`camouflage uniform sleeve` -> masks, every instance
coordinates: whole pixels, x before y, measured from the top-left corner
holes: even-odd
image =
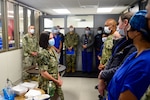
[[[108,49],[112,49],[113,45],[113,40],[110,40],[106,41],[106,46],[104,46]]]
[[[26,56],[30,55],[30,51],[31,53],[30,48],[28,48],[27,44],[28,46],[28,37],[25,35],[22,40],[22,44],[24,56]]]
[[[107,62],[106,57],[102,57],[100,61],[100,64],[106,65],[104,64]]]
[[[39,44],[37,38],[36,39],[36,52],[40,51],[39,50]]]
[[[101,64],[106,65],[107,62],[111,54],[113,45],[113,38],[111,38],[111,35],[104,43],[104,47],[102,53],[102,57],[100,61]]]
[[[43,50],[39,52],[38,55],[37,60],[40,71],[41,70],[47,71],[48,69],[49,62],[49,58],[46,50]]]
[[[68,48],[68,44],[67,37],[68,33],[67,33],[64,38],[64,42],[67,49]]]
[[[76,47],[78,44],[79,40],[79,36],[76,32],[75,35],[75,40],[73,46],[74,47]]]

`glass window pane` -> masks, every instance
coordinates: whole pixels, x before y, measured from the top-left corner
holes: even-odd
[[[0,50],[3,49],[3,45],[2,34],[2,25],[1,12],[1,0],[0,2]]]
[[[14,7],[12,3],[8,2],[7,3],[7,9],[8,23],[8,36],[9,48],[11,48],[15,46],[15,42],[14,37],[15,39],[14,34]]]
[[[23,24],[24,20],[23,11],[23,7],[19,6],[19,27],[20,41],[20,45],[22,48],[22,39],[24,31],[24,22]]]
[[[62,28],[64,28],[64,18],[44,18],[44,31],[48,31],[51,32],[51,28],[54,26],[58,26],[58,25]],[[59,30],[64,34],[64,30],[63,29]]]
[[[53,24],[53,26],[57,26],[58,25],[63,28],[64,28],[64,18],[52,18]]]
[[[28,26],[32,25],[31,24],[31,10],[28,9],[27,11],[28,17]]]
[[[82,28],[88,26],[89,27],[93,27],[93,22],[94,24],[93,20],[93,16],[92,15],[88,15],[86,16],[68,16],[67,21],[67,27],[70,27],[68,26],[73,25],[75,27]]]
[[[44,18],[44,28],[48,28],[53,27],[53,21],[49,18]]]

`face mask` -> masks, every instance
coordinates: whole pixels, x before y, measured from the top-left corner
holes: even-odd
[[[52,33],[58,33],[58,30],[52,30]]]
[[[34,29],[30,29],[30,33],[33,34],[34,34]]]
[[[73,28],[68,29],[71,31],[72,31],[75,29]]]
[[[133,43],[133,39],[130,38],[128,34],[128,31],[126,35],[128,41],[131,43]]]
[[[96,32],[99,34],[101,34],[103,32],[100,30]]]
[[[106,41],[107,37],[103,37],[102,40],[104,43]]]
[[[110,34],[111,30],[110,31],[109,27],[104,27],[104,29],[105,33]]]
[[[124,29],[119,29],[117,30],[121,36],[125,36],[125,34]]]
[[[48,42],[50,46],[54,46],[55,42],[54,38],[53,38],[48,41]]]
[[[87,34],[91,34],[89,33],[91,32],[86,30],[85,33]]]

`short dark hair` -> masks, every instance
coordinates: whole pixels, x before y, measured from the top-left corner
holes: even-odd
[[[40,34],[39,42],[39,46],[43,48],[43,49],[47,49],[48,47],[49,34],[49,32],[45,32],[47,31],[43,32]]]
[[[98,30],[103,30],[103,27],[98,27]]]
[[[90,27],[89,27],[84,28],[90,30]]]

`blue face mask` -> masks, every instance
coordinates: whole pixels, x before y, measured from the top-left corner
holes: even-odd
[[[54,46],[55,42],[54,38],[53,38],[48,41],[48,42],[50,46]]]

